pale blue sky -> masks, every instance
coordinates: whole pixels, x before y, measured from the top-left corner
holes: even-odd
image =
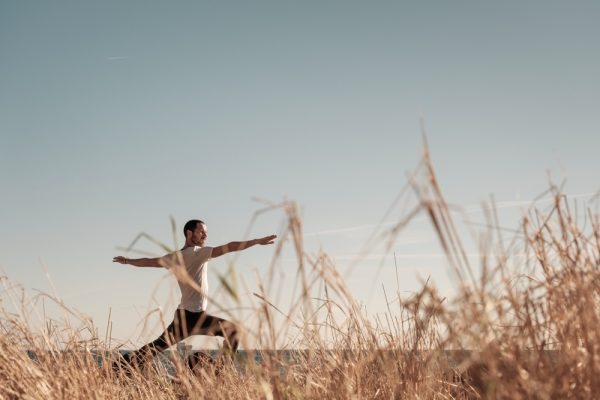
[[[469,208],[493,194],[499,202],[533,198],[547,187],[547,170],[559,181],[567,177],[566,193],[577,195],[597,191],[599,134],[600,6],[597,2],[511,1],[498,3],[469,1],[373,2],[97,2],[0,2],[0,264],[9,277],[29,289],[49,290],[44,265],[61,295],[102,327],[112,306],[115,337],[133,340],[140,316],[131,304],[148,308],[151,293],[165,273],[117,266],[109,261],[142,230],[170,242],[169,214],[180,224],[197,216],[209,224],[211,246],[242,238],[253,212],[262,206],[251,199],[255,196],[279,202],[285,195],[302,206],[306,232],[343,231],[306,237],[309,251],[324,247],[344,265],[371,233],[371,229],[342,230],[377,223],[406,180],[405,173],[415,167],[421,153],[420,118],[424,118],[436,168],[449,201]],[[401,291],[417,290],[416,274],[431,275],[445,289],[452,290],[442,261],[421,255],[439,252],[426,224],[417,223],[394,249],[402,258]],[[384,311],[382,300],[370,290],[396,277],[389,259],[376,276],[377,262],[366,261],[350,277],[350,286],[373,314]],[[270,249],[251,249],[237,261],[250,292],[256,290],[255,273],[270,261]],[[261,235],[279,231],[280,214],[262,217],[252,234]],[[519,211],[507,212],[505,225],[516,225]],[[225,270],[226,262],[215,259],[210,268]]]

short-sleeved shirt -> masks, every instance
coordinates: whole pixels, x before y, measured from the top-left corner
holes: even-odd
[[[179,265],[178,258],[178,253],[181,254],[181,259],[189,277],[193,280],[200,290],[198,290],[182,280],[178,278],[178,282],[181,292],[181,300],[178,308],[194,312],[205,311],[207,306],[208,288],[207,269],[208,261],[211,257],[212,251],[212,247],[207,247],[191,246],[161,257],[161,265],[169,269],[171,269]]]

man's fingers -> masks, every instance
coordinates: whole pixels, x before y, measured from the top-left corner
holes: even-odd
[[[274,243],[274,239],[278,238],[277,237],[276,235],[272,235],[264,237],[260,240],[261,245],[262,244],[265,245],[269,244],[273,244]]]

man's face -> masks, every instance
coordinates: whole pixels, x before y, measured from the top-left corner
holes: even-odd
[[[193,231],[192,236],[192,243],[197,246],[203,246],[207,237],[207,229],[205,224],[197,224],[196,229]]]

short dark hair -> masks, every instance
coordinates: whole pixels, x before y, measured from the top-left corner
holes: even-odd
[[[193,220],[189,220],[184,226],[183,230],[184,236],[186,236],[186,232],[189,230],[193,232],[196,228],[198,224],[204,224],[204,222],[200,220],[195,219]]]

